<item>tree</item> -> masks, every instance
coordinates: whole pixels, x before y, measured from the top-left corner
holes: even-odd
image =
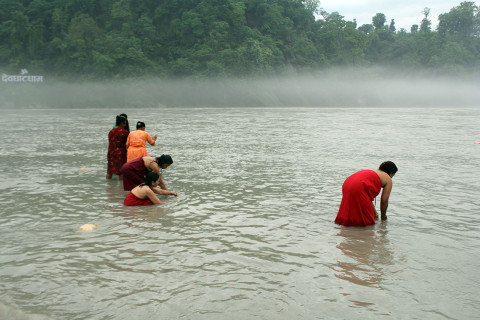
[[[393,20],[392,18],[389,26],[389,31],[394,32],[396,31],[395,22],[394,18]]]
[[[424,13],[424,17],[422,20],[420,27],[420,32],[430,32],[431,30],[431,22],[428,17],[429,17],[430,12],[430,8],[425,7],[423,13]]]
[[[365,33],[365,34],[369,34],[370,33],[374,30],[374,26],[371,24],[363,24],[362,26],[357,29],[359,30]]]
[[[438,31],[441,36],[445,38],[447,36],[457,40],[464,40],[473,35],[478,31],[479,21],[479,7],[475,6],[474,2],[462,2],[460,5],[453,8],[447,13],[439,15],[439,20]]]
[[[384,28],[386,21],[386,16],[382,13],[377,13],[372,19],[372,23],[375,29],[378,30]]]
[[[8,28],[8,42],[10,45],[12,55],[17,57],[19,61],[20,60],[24,60],[26,58],[25,53],[27,50],[27,46],[31,29],[29,18],[20,11],[14,11],[12,17],[12,22],[7,24]]]
[[[366,63],[418,68],[423,67],[442,69],[442,65],[455,70],[474,70],[480,68],[480,9],[472,2],[464,2],[439,16],[439,27],[432,32],[429,7],[424,9],[422,22],[411,27],[410,32],[402,29],[397,33],[394,18],[387,23],[384,13],[377,13],[372,19],[372,23],[358,27],[355,19],[348,21],[338,12],[329,13],[320,9],[318,0],[192,0],[0,0],[0,64],[5,70],[23,68],[48,71],[60,75],[74,72],[83,77],[126,77],[153,74],[195,76],[269,74],[316,69],[336,65],[361,65]]]
[[[304,4],[305,8],[313,14],[319,14],[320,12],[320,7],[319,9],[320,3],[320,1],[318,0],[302,0],[303,4]]]
[[[97,25],[93,18],[86,14],[80,14],[80,15],[72,19],[69,28],[67,36],[67,51],[69,55],[68,59],[73,67],[73,71],[92,70],[93,62],[93,58],[92,53],[101,42],[103,37],[103,32]]]
[[[460,43],[454,42],[448,42],[443,48],[437,55],[433,56],[430,62],[430,66],[435,68],[439,68],[450,71],[457,71],[464,72],[468,68],[472,68],[475,64],[475,56],[466,48]]]
[[[14,0],[0,0],[0,21],[1,23],[12,20],[12,15],[16,12],[23,12],[24,8],[21,2],[22,1]]]
[[[110,17],[111,22],[114,29],[121,30],[123,24],[132,22],[135,15],[131,12],[129,4],[127,0],[119,0],[114,2],[111,8]]]

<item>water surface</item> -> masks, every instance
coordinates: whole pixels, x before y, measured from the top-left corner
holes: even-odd
[[[218,108],[96,109],[2,110],[0,157],[0,230],[2,237],[0,264],[0,318],[21,319],[231,319],[472,319],[478,315],[480,226],[479,174],[480,146],[472,143],[479,139],[479,108]],[[156,146],[148,148],[149,155],[171,154],[175,163],[162,173],[170,190],[178,192],[180,197],[162,197],[166,205],[146,207],[123,207],[125,194],[118,179],[105,180],[107,135],[114,123],[115,114],[128,113],[131,127],[139,120],[145,122],[149,133],[159,135]],[[367,228],[344,228],[333,223],[341,198],[341,186],[346,177],[358,170],[377,167],[384,160],[393,160],[398,166],[388,212],[389,220]],[[91,232],[81,232],[76,229],[84,223],[97,223],[99,228]]]

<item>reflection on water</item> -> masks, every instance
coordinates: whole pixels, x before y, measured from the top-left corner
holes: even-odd
[[[106,179],[105,182],[105,193],[107,197],[108,201],[108,203],[112,204],[112,206],[117,207],[117,204],[122,203],[126,196],[128,192],[124,191],[122,181],[118,180],[118,178],[114,177],[111,179]]]
[[[365,227],[339,227],[339,231],[336,235],[342,239],[337,248],[342,251],[341,259],[334,268],[336,277],[350,282],[354,284],[370,287],[382,288],[381,284],[384,277],[385,266],[393,264],[393,257],[389,247],[389,240],[387,236],[388,230],[385,223],[379,223],[378,225]]]

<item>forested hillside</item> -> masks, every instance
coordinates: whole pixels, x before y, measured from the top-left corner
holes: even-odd
[[[480,20],[479,7],[473,2],[463,2],[446,13],[440,15],[438,28],[433,31],[429,9],[425,8],[423,20],[409,30],[396,30],[394,20],[387,21],[384,14],[378,12],[372,19],[372,24],[358,26],[355,21],[346,21],[340,13],[328,13],[319,9],[319,1],[282,0],[69,0],[0,0],[0,73],[18,72],[21,68],[61,78],[75,76],[88,79],[120,78],[150,76],[191,76],[196,77],[264,75],[298,73],[336,66],[364,66],[375,65],[451,72],[480,71]]]

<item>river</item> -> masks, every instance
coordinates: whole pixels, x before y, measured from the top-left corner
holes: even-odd
[[[480,271],[480,149],[479,108],[305,108],[284,107],[276,108],[2,109],[0,157],[0,232],[2,236],[0,263],[0,318],[13,319],[324,319],[468,319],[478,317]],[[145,207],[124,207],[122,203],[126,194],[117,178],[105,180],[107,136],[118,113],[128,113],[131,129],[137,120],[145,122],[147,132],[158,135],[157,146],[147,147],[149,155],[170,154],[175,162],[162,173],[169,189],[179,193],[178,197],[161,197],[164,205]],[[375,169],[385,160],[394,161],[400,169],[394,178],[387,221],[366,228],[348,228],[333,224],[341,199],[344,178],[361,169]],[[93,222],[99,226],[95,231],[77,231],[78,226]]]

